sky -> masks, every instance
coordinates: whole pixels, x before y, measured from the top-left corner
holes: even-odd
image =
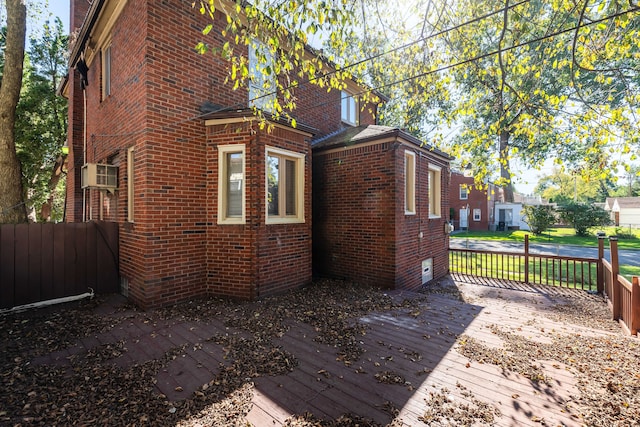
[[[69,0],[49,0],[49,11],[55,16],[60,17],[64,25],[66,30],[69,31],[70,4]]]

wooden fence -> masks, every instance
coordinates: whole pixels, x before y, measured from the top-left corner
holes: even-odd
[[[27,304],[86,293],[91,289],[97,293],[109,293],[119,291],[118,254],[118,223],[94,221],[85,223],[39,224],[6,224],[0,226],[0,310]]]
[[[631,282],[619,274],[617,237],[610,237],[611,263],[604,258],[604,238],[598,239],[598,258],[576,258],[546,255],[530,254],[528,236],[525,235],[524,253],[516,252],[501,252],[455,249],[449,249],[450,272],[454,274],[466,275],[521,282],[531,284],[548,285],[596,291],[605,297],[611,309],[613,319],[618,320],[628,333],[635,335],[640,332],[640,277],[634,276]]]
[[[500,252],[460,249],[449,249],[450,272],[459,274],[522,282],[529,284],[547,285],[597,291],[601,291],[602,283],[601,269],[599,259],[595,258],[581,258],[535,254],[529,253],[529,237],[525,234],[524,252]]]
[[[618,320],[627,333],[634,335],[640,333],[640,277],[634,275],[631,282],[619,274],[617,239],[612,237],[610,240],[611,262],[610,263],[603,259],[604,289],[604,295],[611,309],[613,319]]]

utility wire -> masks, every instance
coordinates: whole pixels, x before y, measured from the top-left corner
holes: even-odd
[[[448,70],[504,52],[516,49],[567,33],[572,32],[584,27],[588,27],[631,13],[640,11],[640,6],[635,6],[629,9],[612,14],[590,22],[549,33],[539,37],[478,55],[431,70],[355,93],[340,98],[341,100],[354,96],[362,95],[408,82],[437,73]],[[337,70],[325,73],[321,76],[310,79],[297,85],[299,87],[330,75],[392,53],[418,43],[450,32],[500,13],[504,13],[508,9],[505,7],[457,25],[418,39],[398,47],[346,66]],[[245,103],[238,103],[234,105],[217,109],[172,123],[175,125],[198,119],[213,113],[246,107]],[[101,134],[95,135],[102,137],[119,137],[133,135],[143,132],[153,131],[154,127],[125,134]],[[304,108],[298,109],[295,111],[306,111],[335,103],[333,101],[327,101]],[[274,96],[277,91],[249,99],[249,103],[269,96]],[[528,2],[531,0],[524,0],[507,7],[511,9]],[[284,89],[294,88],[293,84]],[[160,128],[166,128],[172,125],[165,125]]]

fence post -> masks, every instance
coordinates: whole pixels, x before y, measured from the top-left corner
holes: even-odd
[[[612,295],[610,296],[612,304],[613,315],[613,319],[617,320],[621,317],[620,308],[620,303],[621,293],[619,281],[618,282],[619,267],[618,250],[617,243],[618,238],[614,236],[609,237],[610,245],[611,260],[612,272]]]
[[[636,335],[640,330],[640,276],[633,276],[632,279],[631,312],[631,320],[630,329],[632,335]]]
[[[603,266],[602,261],[604,257],[604,242],[605,236],[598,236],[598,252],[597,275],[597,292],[602,295],[604,292],[604,270]]]
[[[525,233],[524,250],[524,254],[525,264],[524,269],[525,279],[525,283],[529,284],[529,235]]]

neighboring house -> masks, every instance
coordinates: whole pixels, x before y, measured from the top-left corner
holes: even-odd
[[[214,22],[181,0],[71,0],[71,29],[78,33],[70,55],[70,76],[62,90],[69,100],[69,168],[67,180],[66,221],[101,219],[120,223],[120,247],[119,262],[122,291],[143,308],[164,305],[207,294],[253,299],[310,284],[312,277],[312,241],[323,236],[312,236],[312,187],[323,188],[319,182],[312,183],[312,140],[347,129],[376,124],[376,105],[360,105],[352,95],[361,89],[350,80],[342,93],[307,84],[297,92],[296,128],[282,120],[272,120],[273,130],[257,127],[250,104],[256,89],[250,84],[248,90],[236,90],[224,84],[228,65],[212,54],[200,55],[193,50],[207,24],[213,23],[212,40],[222,45],[226,19],[217,6]],[[409,144],[418,186],[414,191],[416,212],[406,233],[399,223],[377,224],[377,232],[364,228],[354,233],[382,232],[383,227],[396,227],[398,232],[374,242],[397,248],[395,256],[403,256],[422,241],[439,250],[435,255],[420,251],[422,259],[433,258],[438,277],[448,270],[447,258],[441,255],[448,245],[443,226],[448,209],[446,191],[439,195],[440,218],[430,219],[416,213],[427,206],[420,194],[427,190],[424,165],[429,154],[411,137],[402,133],[396,142],[377,140],[356,150],[363,160],[381,143],[400,147]],[[338,192],[326,196],[344,222],[363,212],[355,208],[372,198],[374,182],[343,200]],[[403,179],[404,163],[382,151],[378,162],[392,162],[386,166],[396,182],[388,191],[397,191]],[[368,242],[343,235],[342,242],[363,253],[374,249]],[[447,157],[436,153],[437,169],[440,179],[448,178]],[[359,180],[360,169],[354,167],[349,175],[342,175],[343,185]],[[402,287],[406,281],[384,275],[381,285]],[[376,215],[385,216],[397,206],[378,204]],[[400,265],[402,259],[388,260],[389,264]],[[371,258],[372,269],[381,260]],[[255,58],[248,46],[246,56]]]
[[[452,218],[451,219],[456,230],[486,231],[490,230],[491,226],[494,222],[494,209],[495,203],[499,201],[502,194],[501,189],[492,183],[487,183],[487,189],[483,190],[476,188],[474,184],[474,177],[470,176],[466,176],[462,173],[457,171],[452,171],[450,185],[450,205],[452,212]]]
[[[640,197],[619,197],[615,198],[606,198],[604,209],[610,212],[611,219],[616,226],[640,226]]]
[[[399,129],[374,125],[364,125],[347,129],[329,137],[317,140],[313,145],[313,249],[314,269],[319,275],[396,288],[415,289],[433,279],[448,274],[448,240],[449,156],[424,144],[413,136]]]
[[[514,202],[497,202],[494,207],[495,211],[494,216],[495,220],[492,228],[498,230],[530,230],[529,226],[525,221],[524,210],[524,206],[532,206],[549,205],[548,201],[538,196],[527,196],[516,193],[514,195]]]

